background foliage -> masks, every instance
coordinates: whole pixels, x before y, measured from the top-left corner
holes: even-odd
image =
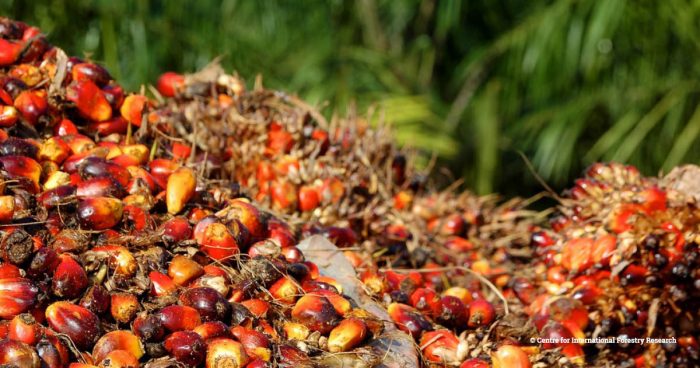
[[[546,181],[559,189],[591,162],[603,159],[633,163],[650,175],[683,162],[698,162],[700,148],[696,143],[700,130],[700,62],[700,1],[655,0],[438,0],[276,1],[0,0],[0,13],[38,25],[48,33],[52,41],[76,55],[86,55],[105,64],[122,83],[131,89],[153,81],[165,70],[194,71],[220,55],[227,69],[236,70],[251,83],[257,73],[263,73],[266,86],[292,91],[318,104],[327,104],[326,113],[342,112],[354,103],[360,112],[375,105],[397,129],[397,139],[436,154],[471,187],[482,193],[494,191],[529,195],[540,189],[517,152],[523,152]]]

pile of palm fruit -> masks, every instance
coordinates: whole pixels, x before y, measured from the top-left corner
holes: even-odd
[[[504,200],[434,187],[427,173],[415,169],[413,154],[394,145],[390,131],[355,115],[329,120],[298,98],[259,85],[249,91],[243,80],[213,65],[194,75],[163,74],[150,94],[125,92],[99,64],[69,56],[50,44],[38,29],[7,19],[0,19],[0,153],[2,184],[0,196],[0,364],[21,367],[327,367],[395,367],[408,365],[392,358],[392,341],[409,341],[411,353],[420,358],[410,364],[427,367],[692,366],[699,364],[698,349],[700,277],[693,192],[674,181],[643,177],[633,168],[614,164],[593,166],[560,201],[554,217],[528,209],[529,200]],[[362,295],[350,292],[351,286],[326,274],[322,260],[304,250],[304,241],[322,236],[348,259]],[[582,341],[623,336],[619,343]]]

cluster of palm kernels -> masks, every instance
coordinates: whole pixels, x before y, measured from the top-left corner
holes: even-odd
[[[539,259],[534,265],[540,276],[537,280],[515,278],[510,291],[529,307],[534,322],[543,338],[613,338],[615,342],[595,344],[559,343],[545,344],[544,348],[560,348],[563,354],[581,364],[604,364],[607,360],[623,366],[694,366],[700,363],[700,347],[697,340],[700,332],[700,252],[697,242],[697,230],[700,223],[692,193],[685,193],[669,188],[665,179],[643,178],[634,167],[612,164],[594,164],[562,201],[559,214],[552,218],[551,229],[533,232],[532,241]],[[628,342],[633,338],[643,339],[644,343]],[[646,341],[646,337],[667,340]]]
[[[286,223],[241,197],[235,185],[219,185],[199,170],[199,158],[190,161],[191,147],[176,141],[160,145],[144,133],[153,102],[141,94],[127,95],[100,65],[67,56],[60,50],[49,45],[37,29],[14,21],[0,18],[0,220],[2,224],[0,246],[0,365],[31,368],[171,366],[175,365],[221,367],[313,366],[313,360],[326,354],[351,351],[381,332],[381,323],[342,294],[342,284],[319,274],[317,266],[305,260],[293,231]],[[165,84],[177,85],[177,76],[172,76]]]

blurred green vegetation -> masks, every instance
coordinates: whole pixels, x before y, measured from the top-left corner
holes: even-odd
[[[592,161],[614,160],[638,165],[648,175],[684,162],[697,162],[700,157],[700,145],[695,144],[700,133],[700,21],[700,1],[608,0],[440,0],[274,1],[0,0],[1,13],[40,26],[53,42],[75,55],[86,55],[104,64],[130,90],[154,81],[165,70],[195,71],[219,55],[228,71],[235,69],[250,82],[261,72],[266,86],[287,90],[325,107],[328,114],[355,106],[360,112],[375,106],[395,128],[398,140],[438,154],[438,159],[480,193],[498,191],[508,194],[531,194],[541,189],[517,152],[524,153],[547,182],[560,189]]]

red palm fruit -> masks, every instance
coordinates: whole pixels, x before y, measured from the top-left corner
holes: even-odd
[[[313,331],[317,331],[323,334],[329,333],[338,322],[340,317],[328,299],[318,295],[308,294],[301,297],[296,303],[291,312],[292,318],[296,321],[303,324]]]
[[[79,202],[77,210],[78,218],[82,226],[89,229],[96,230],[104,230],[109,229],[117,225],[121,220],[123,213],[123,206],[121,200],[109,197],[92,197],[83,199]]]
[[[561,322],[566,321],[570,321],[578,325],[581,329],[585,329],[589,325],[589,320],[587,308],[580,303],[573,299],[568,297],[560,297],[551,302],[548,306],[548,311],[551,319]]]
[[[267,137],[267,145],[266,154],[273,156],[284,153],[289,153],[294,145],[294,137],[280,126],[276,123],[272,123],[270,126]]]
[[[29,87],[35,87],[43,79],[42,70],[37,66],[29,64],[21,64],[14,67],[9,71],[8,75],[18,79],[25,83]]]
[[[239,253],[238,245],[226,226],[226,225],[219,223],[210,223],[204,230],[201,240],[198,242],[202,251],[214,260],[221,261],[229,259]]]
[[[53,129],[53,133],[58,136],[74,135],[79,133],[78,132],[77,128],[73,122],[67,119],[63,119],[55,125]]]
[[[100,322],[98,317],[89,310],[77,305],[64,301],[59,301],[48,306],[46,310],[46,318],[51,328],[57,332],[65,334],[81,349],[86,349],[92,346],[96,342],[100,335]]]
[[[0,39],[0,66],[5,67],[14,64],[18,59],[24,47],[24,44],[19,42],[4,39]]]
[[[54,336],[47,336],[46,338],[42,338],[36,345],[36,351],[40,359],[42,368],[62,368],[66,366],[70,360],[68,350],[60,340]]]
[[[170,243],[177,243],[181,241],[190,239],[192,236],[192,229],[189,223],[186,218],[182,217],[174,217],[163,223],[160,227],[162,234],[163,239]]]
[[[96,363],[100,363],[112,352],[118,350],[125,351],[129,353],[137,359],[141,358],[145,353],[144,347],[139,338],[131,332],[126,330],[115,330],[103,335],[95,344],[92,351],[92,357]]]
[[[114,350],[107,355],[102,361],[99,366],[103,368],[139,368],[140,366],[138,359],[129,352],[124,350]]]
[[[126,186],[127,191],[132,194],[136,193],[140,191],[144,188],[146,189],[148,193],[152,193],[156,190],[157,186],[155,181],[153,177],[149,172],[144,169],[140,167],[130,166],[126,168],[131,176],[130,182]]]
[[[115,110],[119,108],[122,104],[124,100],[124,92],[123,88],[119,85],[115,83],[112,83],[103,87],[102,90],[105,96],[111,107]]]
[[[179,305],[171,305],[163,308],[156,314],[166,329],[172,332],[186,330],[190,331],[202,323],[200,315],[197,309],[191,307]]]
[[[308,337],[311,331],[305,325],[298,323],[286,321],[283,326],[283,330],[285,334],[287,339],[292,340],[305,341]]]
[[[100,87],[104,87],[112,79],[108,71],[103,67],[99,65],[91,63],[77,63],[72,66],[71,71],[72,81],[91,81]]]
[[[112,108],[103,91],[93,82],[89,80],[73,81],[66,89],[66,98],[75,104],[80,114],[84,117],[90,120],[99,122],[109,120],[112,116]]]
[[[168,274],[177,285],[184,286],[204,273],[202,266],[188,257],[180,255],[176,255],[172,260],[168,269]]]
[[[459,330],[464,329],[468,321],[468,310],[464,303],[458,298],[454,296],[444,296],[440,298],[441,312],[436,317],[437,319],[442,325]]]
[[[179,90],[184,87],[185,79],[183,75],[172,72],[166,72],[161,75],[158,80],[156,84],[159,93],[164,97],[174,97]]]
[[[626,203],[620,205],[616,208],[609,221],[609,226],[611,230],[615,233],[619,234],[632,229],[633,228],[632,221],[634,216],[641,212],[641,207],[637,204],[630,204]]]
[[[340,179],[336,178],[330,178],[323,180],[319,187],[317,188],[322,202],[327,203],[338,203],[345,193],[345,188],[344,184]]]
[[[75,298],[81,295],[88,285],[89,281],[86,273],[82,266],[70,255],[66,253],[59,255],[59,260],[52,279],[51,291],[56,296],[68,298]]]
[[[298,196],[299,202],[299,209],[304,212],[308,212],[312,211],[318,207],[320,203],[320,199],[318,193],[314,187],[307,186],[300,187]]]
[[[0,223],[5,223],[10,222],[13,218],[15,210],[15,201],[14,196],[0,196]]]
[[[240,302],[240,304],[247,308],[250,313],[257,318],[265,318],[269,309],[269,305],[266,301],[256,298],[245,300]]]
[[[294,184],[288,181],[282,180],[278,180],[271,183],[271,195],[273,208],[283,211],[296,208],[298,200],[297,194],[297,190]]]
[[[40,360],[35,350],[29,346],[21,342],[10,340],[0,341],[0,365],[11,367],[34,368],[41,368]]]
[[[23,313],[14,317],[10,322],[8,332],[8,338],[12,340],[21,342],[30,345],[36,345],[41,338],[43,333],[43,328],[34,318],[30,313]]]
[[[3,263],[1,264],[0,265],[0,279],[14,278],[18,278],[22,277],[22,273],[18,267],[10,263]]]
[[[359,319],[353,318],[348,318],[339,323],[330,333],[328,340],[328,348],[330,352],[343,352],[351,350],[357,346],[366,338],[368,331],[366,323]]]
[[[231,312],[231,307],[228,301],[214,289],[206,287],[196,287],[187,289],[180,295],[179,300],[182,305],[192,307],[198,311],[202,320],[206,322],[211,321],[226,321]]]
[[[384,278],[375,272],[369,271],[365,271],[359,276],[364,285],[374,294],[379,295],[387,291],[387,286]]]
[[[231,333],[242,345],[246,353],[250,357],[268,361],[271,359],[270,340],[265,334],[255,330],[241,326],[231,327]]]
[[[141,124],[144,111],[148,104],[148,100],[146,96],[133,94],[126,97],[123,102],[121,106],[120,111],[121,115],[129,122],[133,125],[139,127]]]
[[[98,150],[96,145],[94,141],[90,138],[86,136],[79,134],[73,134],[71,135],[65,135],[60,138],[70,147],[73,154],[90,153],[93,153],[88,157],[92,156],[97,157],[105,157],[109,151],[103,150],[105,149]]]
[[[269,287],[269,291],[272,296],[278,301],[287,304],[293,304],[300,293],[298,285],[291,278],[287,277],[282,277]]]
[[[563,245],[561,263],[564,268],[575,273],[583,271],[592,265],[591,257],[591,251],[592,253],[594,243],[592,239],[588,238],[575,238],[570,240]]]
[[[115,163],[105,160],[104,158],[90,157],[85,160],[79,167],[79,172],[82,178],[85,179],[101,177],[111,177],[124,187],[128,185],[131,179],[131,175],[127,169]]]
[[[96,366],[91,364],[83,363],[72,363],[67,367],[70,368],[100,368]]]
[[[166,201],[168,213],[174,215],[180,212],[184,207],[187,202],[191,199],[194,194],[196,186],[196,177],[194,172],[191,168],[183,167],[178,169],[170,175],[167,182],[166,197]]]
[[[242,344],[231,339],[225,338],[215,338],[208,342],[207,346],[205,366],[207,368],[230,367],[244,367],[250,360],[243,347]]]
[[[165,340],[164,346],[166,351],[174,358],[178,361],[191,366],[197,366],[203,362],[204,362],[206,354],[205,353],[206,347],[205,343],[199,335],[191,331],[180,331],[170,334]]]
[[[616,244],[617,238],[613,235],[604,235],[597,238],[594,243],[591,250],[591,261],[596,264],[600,264],[606,266],[608,265],[610,258],[616,249]]]
[[[112,318],[119,323],[128,323],[135,318],[139,310],[140,305],[136,295],[128,293],[115,293],[111,295],[110,310]]]
[[[352,310],[352,306],[349,300],[335,292],[327,290],[317,290],[312,292],[313,294],[325,297],[333,306],[337,313],[341,316],[343,316],[348,313]]]
[[[475,328],[483,326],[487,326],[491,324],[495,319],[495,309],[493,305],[489,302],[484,299],[479,299],[472,301],[469,305],[469,317],[468,326],[471,328]]]
[[[132,330],[134,334],[145,341],[151,342],[156,341],[161,341],[165,336],[166,331],[159,317],[154,314],[145,314],[143,313],[136,317],[132,325]]]
[[[585,362],[584,356],[584,352],[581,346],[577,344],[567,344],[561,348],[561,353],[569,359],[573,363],[577,366],[583,366]]]
[[[393,200],[393,205],[395,209],[400,210],[408,209],[410,207],[413,200],[413,196],[410,192],[403,190],[405,191],[400,191],[394,195]]]
[[[111,298],[109,294],[102,286],[98,285],[94,285],[88,289],[81,299],[79,304],[83,307],[91,311],[97,315],[101,315],[107,312],[110,308]]]
[[[0,127],[3,128],[11,127],[15,125],[19,118],[19,111],[13,106],[0,106]]]
[[[157,271],[151,271],[149,274],[149,279],[151,282],[151,294],[157,296],[164,296],[169,295],[176,291],[178,286],[170,277]]]
[[[27,178],[38,187],[42,169],[41,165],[31,158],[30,157],[9,155],[0,157],[0,163],[2,163],[4,169],[9,173],[12,178]]]
[[[80,198],[95,197],[107,197],[122,198],[127,194],[122,185],[117,182],[117,181],[110,177],[96,177],[81,181],[77,186],[75,195]]]
[[[558,266],[554,266],[547,269],[547,279],[548,281],[556,284],[560,284],[566,281],[567,279],[567,271],[563,268],[565,267]]]
[[[27,90],[20,93],[14,100],[14,106],[18,111],[24,120],[33,125],[36,123],[39,118],[47,112],[48,108],[48,103],[45,91],[31,91]]]
[[[188,145],[179,142],[175,142],[172,144],[171,151],[173,157],[179,160],[185,160],[189,158],[192,152],[192,148]]]
[[[253,205],[240,199],[235,199],[230,201],[227,207],[221,211],[225,218],[231,220],[236,219],[247,228],[253,239],[259,239],[263,238],[265,229],[260,211]]]
[[[342,227],[333,226],[326,228],[323,232],[326,237],[338,247],[349,247],[354,245],[358,243],[358,238],[357,233],[348,227]]]
[[[445,248],[455,251],[462,252],[467,252],[473,250],[474,246],[472,242],[462,237],[455,236],[451,236],[446,240],[444,244]]]
[[[530,368],[531,364],[527,355],[521,348],[513,345],[502,345],[491,355],[492,363],[494,368]]]
[[[438,363],[457,364],[464,359],[467,353],[466,343],[460,343],[459,339],[451,332],[447,330],[437,330],[424,333],[420,341],[420,347],[426,359],[431,362]]]
[[[166,159],[158,158],[149,162],[150,173],[155,181],[161,188],[166,189],[167,187],[168,177],[175,171],[180,167],[176,162]]]
[[[409,299],[412,306],[418,310],[425,313],[430,316],[436,317],[439,316],[442,310],[442,307],[440,299],[436,292],[430,289],[424,288],[418,288],[411,294]]]
[[[559,323],[554,321],[549,321],[541,331],[540,336],[547,341],[542,344],[543,348],[548,349],[552,349],[561,346],[565,346],[571,343],[562,341],[569,341],[574,337],[569,330]]]
[[[458,367],[461,368],[490,368],[490,367],[489,363],[481,359],[476,358],[472,358],[465,361]]]
[[[289,247],[284,247],[280,249],[280,255],[282,255],[287,262],[292,263],[304,262],[304,257],[302,252],[298,248],[294,246]]]
[[[283,368],[290,368],[302,366],[309,363],[309,359],[307,355],[299,349],[289,345],[280,345],[278,347],[279,355],[280,359],[279,360],[278,367]]]
[[[646,189],[639,193],[639,195],[642,199],[642,203],[641,205],[645,212],[648,214],[659,211],[665,211],[667,207],[667,196],[666,192],[657,187],[652,187]]]
[[[52,137],[42,142],[38,154],[38,159],[44,161],[48,160],[56,163],[61,164],[65,159],[69,157],[72,152],[70,146],[66,143],[59,137]]]
[[[217,338],[221,337],[228,338],[232,336],[228,326],[224,323],[220,321],[212,321],[210,322],[205,322],[195,328],[193,331],[201,336],[204,341],[207,341],[213,338]]]
[[[510,286],[513,291],[517,297],[523,304],[528,305],[532,303],[535,299],[537,295],[537,290],[530,280],[526,278],[522,277],[515,277],[510,282]]]
[[[121,154],[113,157],[109,157],[110,161],[122,167],[127,168],[131,166],[138,166],[140,163],[138,157],[128,154]]]
[[[125,134],[128,129],[128,122],[124,118],[120,117],[115,117],[104,121],[88,123],[88,131],[92,133],[96,133],[102,136],[107,136],[113,134]]]
[[[432,330],[432,326],[428,320],[417,310],[407,305],[399,303],[391,303],[387,310],[392,320],[397,326],[401,330],[411,335],[414,339],[418,339],[422,335],[424,331]]]

